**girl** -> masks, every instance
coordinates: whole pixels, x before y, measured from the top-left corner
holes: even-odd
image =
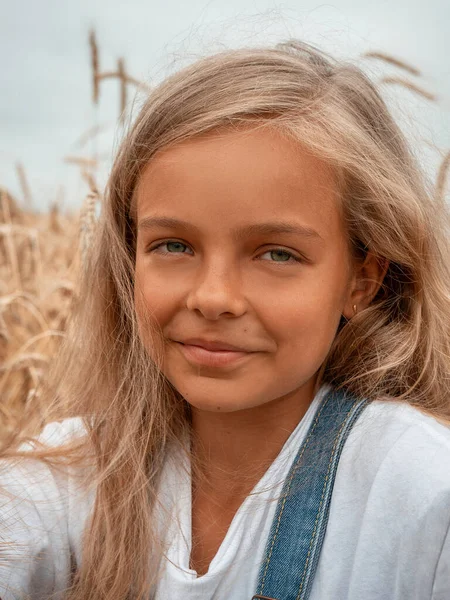
[[[447,208],[434,200],[404,138],[372,83],[353,65],[337,61],[305,43],[293,41],[273,48],[228,51],[202,60],[165,80],[149,97],[119,151],[109,181],[101,219],[66,344],[53,374],[46,425],[38,440],[25,439],[26,430],[2,452],[0,597],[4,600],[56,598],[73,600],[178,599],[444,600],[450,598],[450,380],[449,373],[450,283]]]

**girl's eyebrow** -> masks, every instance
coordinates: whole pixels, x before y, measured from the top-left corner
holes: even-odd
[[[319,238],[323,240],[322,236],[313,228],[293,222],[281,221],[276,221],[272,222],[254,223],[232,230],[233,240],[238,241],[250,235],[267,235],[287,233],[291,233],[304,236],[310,238]],[[175,218],[163,216],[157,216],[153,217],[145,217],[138,222],[138,230],[147,230],[158,227],[173,228],[177,228],[187,232],[192,231],[198,234],[201,232],[198,227],[186,221]]]

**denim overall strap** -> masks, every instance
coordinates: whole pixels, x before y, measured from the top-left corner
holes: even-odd
[[[339,459],[345,442],[353,425],[368,402],[343,391],[331,389],[323,398],[316,412],[314,419],[286,478],[281,495],[278,501],[258,579],[256,595],[251,600],[265,599],[274,600],[305,600],[309,597],[327,525],[332,492]]]

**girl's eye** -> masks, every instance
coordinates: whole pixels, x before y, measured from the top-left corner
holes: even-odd
[[[300,258],[298,258],[292,253],[281,248],[275,248],[262,253],[264,254],[269,254],[273,257],[276,257],[270,262],[287,263],[291,263],[291,259],[296,262],[302,262]]]
[[[169,241],[161,242],[149,249],[149,253],[158,250],[158,253],[165,255],[172,254],[183,254],[183,248],[188,248],[187,244],[172,240],[167,240]],[[302,262],[302,259],[298,258],[290,252],[281,248],[273,248],[260,255],[261,257],[265,254],[270,254],[273,259],[271,262],[283,263]],[[162,250],[160,249],[165,246],[168,250]]]
[[[184,253],[179,251],[181,247],[187,248],[187,245],[177,241],[171,240],[167,240],[169,241],[161,242],[149,249],[149,251],[154,251],[164,246],[168,247],[168,251],[163,250],[159,250],[159,253],[165,255],[169,254]]]

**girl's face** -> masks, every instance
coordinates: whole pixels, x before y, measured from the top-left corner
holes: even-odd
[[[306,390],[313,390],[318,370],[327,356],[343,312],[351,316],[352,266],[332,172],[325,163],[307,153],[271,128],[218,132],[180,143],[157,153],[145,168],[136,191],[137,241],[135,272],[135,305],[141,326],[148,319],[155,319],[164,333],[162,369],[166,377],[192,406],[207,411],[234,411],[256,407],[285,397],[304,396]],[[193,338],[226,343],[245,350],[223,364],[201,362],[219,354],[198,360],[199,350],[181,343]]]

